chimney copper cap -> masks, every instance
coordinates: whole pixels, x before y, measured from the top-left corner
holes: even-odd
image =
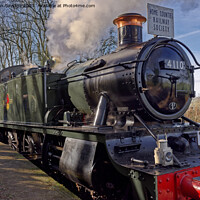
[[[126,13],[121,15],[120,15],[115,19],[113,20],[113,24],[117,25],[118,28],[128,25],[131,25],[142,26],[142,23],[146,22],[146,18],[143,16],[137,13]]]

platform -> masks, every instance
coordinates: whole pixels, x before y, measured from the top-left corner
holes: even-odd
[[[44,172],[38,168],[20,154],[10,149],[8,145],[0,143],[0,200],[53,200],[57,199],[62,200],[78,200],[79,198],[72,193],[63,186],[50,177]]]

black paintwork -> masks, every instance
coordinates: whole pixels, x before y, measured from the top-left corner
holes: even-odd
[[[179,45],[164,38],[156,38],[144,43],[137,44],[121,49],[119,49],[112,54],[100,58],[95,61],[90,62],[84,70],[85,77],[84,80],[84,93],[91,110],[95,110],[99,101],[101,93],[105,93],[109,98],[111,105],[117,110],[125,109],[128,112],[137,112],[144,118],[149,118],[149,116],[161,120],[172,120],[180,117],[185,113],[189,106],[191,101],[191,96],[194,92],[193,80],[193,76],[189,60],[183,49]],[[184,62],[185,66],[184,69],[171,69],[163,68],[162,63],[166,60],[171,60],[177,62]],[[70,69],[67,74],[70,75]],[[78,81],[84,79],[76,79]],[[82,66],[76,66],[80,68]]]
[[[126,25],[128,26],[123,26],[119,28],[118,29],[119,46],[130,44],[139,43],[143,42],[142,41],[142,27],[140,26],[130,25]]]

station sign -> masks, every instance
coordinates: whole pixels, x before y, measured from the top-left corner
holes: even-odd
[[[174,36],[174,10],[169,8],[163,7],[156,5],[148,3],[147,6],[147,17],[148,29],[148,33],[151,34],[156,35],[169,37],[173,38]]]

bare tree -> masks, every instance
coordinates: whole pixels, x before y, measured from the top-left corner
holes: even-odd
[[[2,6],[0,9],[0,51],[1,55],[0,60],[0,65],[3,68],[13,65],[19,64],[23,64],[27,61],[29,62],[33,62],[39,65],[44,65],[45,61],[50,57],[47,46],[46,27],[46,23],[49,17],[54,4],[54,0],[46,0],[42,1],[38,0],[21,0],[20,2],[14,3],[10,0],[6,7]]]
[[[112,27],[111,29],[110,27],[107,37],[102,38],[102,39],[99,46],[97,47],[93,53],[89,52],[88,54],[80,54],[79,57],[78,62],[84,62],[88,60],[90,60],[94,58],[98,58],[98,57],[106,55],[112,53],[117,47],[117,34]]]
[[[48,49],[47,44],[48,40],[46,34],[46,24],[51,12],[55,5],[55,0],[24,0],[16,1],[8,0],[6,4],[7,7],[0,6],[0,54],[1,52],[0,61],[0,67],[3,68],[14,65],[22,64],[26,64],[27,62],[32,63],[43,66],[47,60],[51,58]],[[112,28],[111,28],[107,37],[102,40],[99,47],[91,54],[85,55],[79,55],[79,62],[83,62],[87,60],[111,53],[117,46],[116,38],[116,34]]]
[[[109,54],[114,51],[117,47],[117,35],[113,28],[110,28],[108,37],[104,39],[102,39],[100,48],[98,50],[100,56],[104,55]]]

